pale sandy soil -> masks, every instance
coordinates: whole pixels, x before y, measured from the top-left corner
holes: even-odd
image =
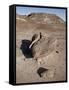
[[[44,23],[44,24],[41,23],[31,22],[28,20],[24,21],[26,20],[17,19],[16,22],[16,83],[25,83],[38,82],[42,82],[57,81],[65,81],[66,79],[66,48],[65,44],[66,46],[65,32],[65,28],[64,24],[51,25],[47,24]],[[41,32],[43,35],[47,37],[47,36],[51,36],[51,37],[55,38],[55,49],[48,55],[43,57],[43,60],[41,64],[39,65],[38,66],[38,62],[32,58],[26,58],[22,52],[22,50],[20,49],[22,42],[22,40],[31,40],[32,36],[36,33],[38,32]],[[49,72],[45,78],[39,76],[39,73],[38,75],[37,70],[41,67],[45,68],[51,71],[50,74]],[[56,53],[57,50],[60,53]],[[52,73],[53,72],[53,74],[52,78],[51,75]]]

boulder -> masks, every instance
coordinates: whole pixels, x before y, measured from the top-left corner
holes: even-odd
[[[31,42],[34,44],[31,45],[32,53],[33,57],[36,58],[40,58],[44,56],[45,53],[45,57],[46,56],[53,51],[55,47],[54,46],[55,39],[54,39],[51,37],[42,36],[42,37],[37,40],[37,38],[33,39],[34,41]]]
[[[50,69],[46,71],[42,73],[41,72],[41,77],[45,79],[51,79],[55,77],[55,69]]]

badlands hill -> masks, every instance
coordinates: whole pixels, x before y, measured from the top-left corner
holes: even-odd
[[[63,24],[64,22],[62,19],[54,14],[50,14],[40,13],[32,13],[28,15],[16,15],[17,18],[23,18],[23,19],[32,21],[36,22],[37,20],[38,24],[40,22],[41,23],[54,24]]]
[[[32,13],[28,15],[16,15],[16,19],[18,20],[22,20],[16,24],[21,26],[19,27],[22,27],[22,26],[22,23],[25,23],[23,25],[27,25],[26,26],[23,26],[23,29],[25,27],[27,28],[28,26],[28,30],[30,26],[30,28],[43,29],[47,29],[51,30],[49,29],[55,30],[53,29],[58,30],[56,29],[60,30],[58,29],[63,30],[65,29],[65,24],[64,20],[61,19],[61,18],[54,14],[50,14],[40,13]],[[33,27],[32,28],[32,26],[33,26]]]

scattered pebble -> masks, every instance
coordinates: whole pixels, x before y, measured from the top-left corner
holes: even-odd
[[[57,50],[56,53],[59,53]]]

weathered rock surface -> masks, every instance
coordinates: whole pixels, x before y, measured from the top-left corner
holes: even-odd
[[[46,79],[48,79],[46,78],[51,79],[55,77],[55,69],[51,68],[53,69],[48,69],[41,67],[37,70],[38,75],[42,78]]]
[[[54,78],[55,76],[55,69],[50,69],[46,71],[42,73],[41,72],[41,77],[45,79],[49,78],[50,79]]]
[[[55,49],[55,45],[54,44],[56,40],[54,38],[50,37],[46,37],[42,36],[40,39],[35,42],[34,43],[31,48],[32,48],[32,53],[34,58],[40,58],[44,56],[45,54],[47,56],[49,54]],[[36,39],[37,39],[37,38],[36,37]]]

